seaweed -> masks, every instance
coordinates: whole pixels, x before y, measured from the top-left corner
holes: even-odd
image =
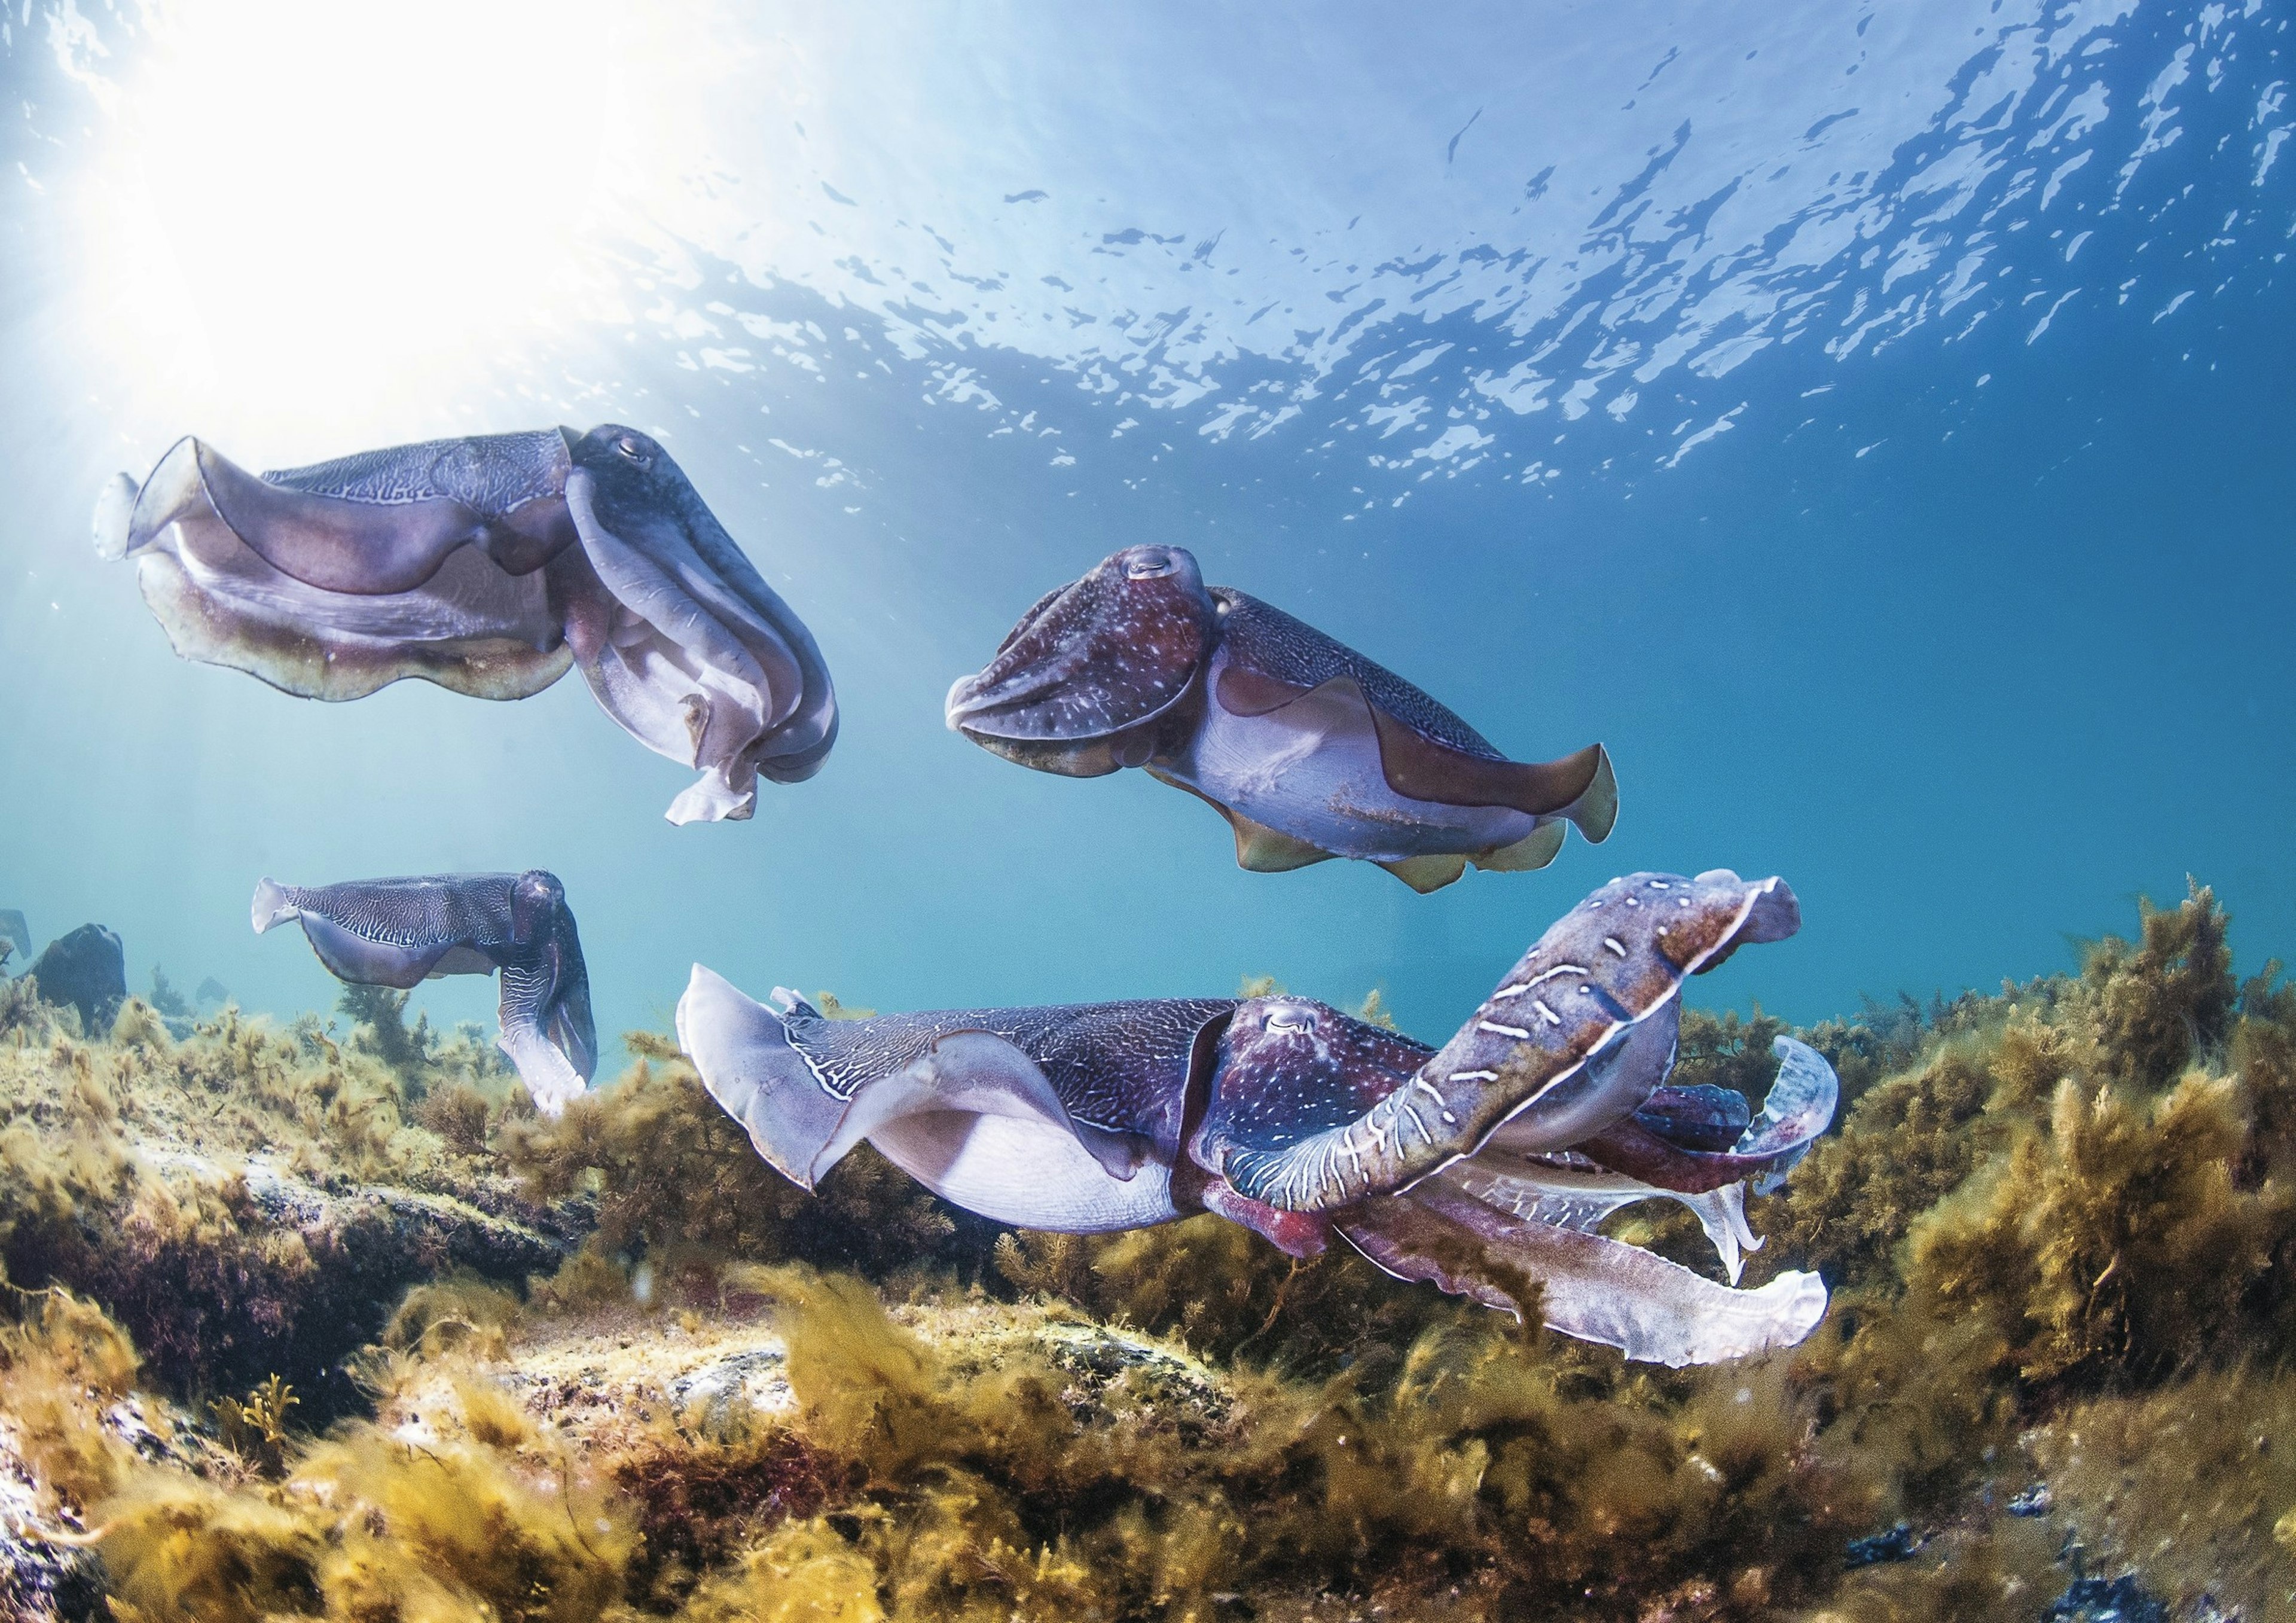
[[[2059,1527],[2076,1530],[2099,1567],[2141,1562],[2147,1586],[2188,1616],[2208,1597],[2226,1615],[2262,1618],[2284,1615],[2296,1594],[2296,1449],[2288,1446],[2296,1421],[2296,1373],[2242,1365],[2203,1373],[2144,1394],[2091,1399],[2067,1407],[2031,1437],[2030,1449],[2050,1485]]]
[[[431,1062],[433,1043],[427,1013],[420,1014],[412,1029],[406,1022],[406,1012],[411,993],[385,986],[345,982],[339,996],[337,1008],[354,1021],[351,1045],[374,1055],[398,1077],[406,1099],[420,1099],[424,1089],[424,1072]]]
[[[2188,1615],[2275,1616],[2296,1592],[2296,996],[2273,966],[2235,980],[2222,908],[2198,885],[2063,974],[1923,1002],[1904,996],[1801,1031],[1843,1075],[1842,1124],[1751,1217],[1770,1239],[1749,1267],[1818,1266],[1836,1291],[1826,1323],[1793,1352],[1710,1370],[1655,1371],[1387,1277],[1341,1246],[1302,1262],[1212,1217],[1105,1237],[1006,1232],[949,1209],[865,1150],[806,1195],[767,1168],[661,1034],[629,1033],[626,1073],[545,1122],[474,1028],[443,1037],[388,999],[279,1028],[227,1008],[177,1031],[156,983],[94,1039],[18,980],[0,991],[0,1439],[26,1463],[57,1549],[96,1537],[116,1619],[903,1619],[1395,1617],[2016,1620],[2076,1615],[2122,1580]],[[1761,1012],[1685,1013],[1679,1078],[1763,1092],[1784,1023]],[[1611,1225],[1691,1259],[1686,1218],[1643,1208]]]
[[[344,1362],[379,1333],[405,1288],[459,1262],[516,1280],[561,1254],[545,1214],[518,1203],[505,1176],[398,1114],[399,1087],[373,1058],[343,1050],[323,1035],[292,1040],[228,1008],[178,1043],[148,1004],[124,1003],[106,1043],[85,1043],[53,1020],[0,1037],[0,1270],[20,1287],[64,1286],[99,1301],[134,1334],[154,1386],[180,1396],[242,1391],[277,1373],[325,1416],[362,1404]]]
[[[759,1159],[743,1131],[709,1100],[691,1064],[660,1034],[633,1031],[623,1039],[637,1060],[620,1079],[573,1099],[556,1121],[524,1114],[507,1122],[497,1135],[504,1162],[521,1178],[529,1199],[547,1204],[596,1192],[594,1247],[629,1266],[650,1257],[659,1268],[710,1270],[725,1261],[808,1260],[823,1266],[857,1268],[878,1280],[924,1267],[983,1273],[996,1239],[996,1226],[936,1200],[865,1145],[840,1162],[809,1196]]]

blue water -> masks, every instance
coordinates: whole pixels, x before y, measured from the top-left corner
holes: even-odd
[[[1406,23],[1374,6],[1256,7],[1249,19],[1013,4],[934,26],[901,7],[425,7],[316,21],[264,0],[111,9],[18,0],[6,20],[0,184],[0,895],[44,940],[90,918],[121,932],[137,987],[155,963],[278,1013],[331,1004],[336,988],[297,940],[248,932],[253,882],[548,865],[581,919],[603,1031],[663,1021],[697,958],[758,992],[779,980],[882,1009],[1229,990],[1247,973],[1349,1003],[1378,986],[1408,1029],[1439,1038],[1550,919],[1609,875],[1639,867],[1784,873],[1804,901],[1803,934],[1726,967],[1697,996],[1815,1019],[1882,996],[2033,976],[2197,874],[2230,900],[2243,961],[2296,954],[2296,871],[2282,857],[2296,791],[2291,234],[2296,221],[2285,5],[1979,4],[1461,6]],[[314,705],[172,655],[125,569],[93,556],[86,517],[100,480],[195,431],[253,468],[433,436],[613,420],[657,434],[818,638],[840,686],[844,734],[817,780],[761,792],[754,822],[673,829],[659,814],[689,775],[623,736],[573,677],[532,701],[489,706],[411,681],[354,705]],[[1136,773],[1085,783],[1021,772],[944,730],[940,699],[1041,592],[1144,540],[1190,546],[1210,578],[1271,599],[1421,683],[1521,759],[1606,742],[1622,786],[1618,833],[1533,875],[1479,874],[1423,898],[1366,865],[1242,874],[1212,813]],[[450,980],[417,994],[436,1021],[490,1012],[489,988]],[[381,100],[346,81],[346,61],[390,64]]]

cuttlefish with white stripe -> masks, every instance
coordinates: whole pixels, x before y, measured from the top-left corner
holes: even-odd
[[[761,1004],[700,964],[676,1011],[679,1039],[708,1088],[772,1165],[808,1189],[863,1139],[942,1197],[996,1221],[1056,1232],[1108,1233],[1208,1210],[1248,1226],[1297,1257],[1319,1253],[1336,1234],[1388,1272],[1521,1314],[1507,1281],[1539,1280],[1539,1310],[1553,1329],[1669,1365],[1713,1362],[1800,1342],[1822,1317],[1828,1295],[1816,1274],[1784,1271],[1758,1289],[1735,1290],[1742,1253],[1758,1246],[1742,1206],[1748,1182],[1782,1177],[1831,1122],[1839,1089],[1825,1061],[1801,1044],[1780,1038],[1781,1072],[1758,1115],[1734,1089],[1667,1086],[1676,1053],[1680,986],[1743,945],[1780,940],[1799,928],[1799,905],[1784,883],[1716,871],[1692,878],[1640,873],[1611,882],[1549,929],[1439,1051],[1302,997],[1174,998],[1020,1009],[937,1011],[833,1021],[784,988]],[[1731,1285],[1595,1232],[1620,1207],[1654,1197],[1679,1201],[1700,1217]],[[1534,986],[1543,991],[1537,1024],[1504,1019]],[[1605,910],[1647,897],[1677,905]]]

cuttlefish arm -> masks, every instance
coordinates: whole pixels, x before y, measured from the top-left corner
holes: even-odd
[[[1628,1033],[1672,1003],[1685,978],[1719,962],[1743,942],[1781,940],[1800,925],[1793,893],[1776,878],[1750,881],[1722,870],[1694,878],[1640,873],[1601,888],[1547,930],[1442,1049],[1360,1111],[1335,1123],[1272,1117],[1255,1101],[1321,1070],[1315,1034],[1240,1012],[1228,1035],[1235,1062],[1217,1076],[1202,1125],[1190,1143],[1191,1156],[1243,1195],[1288,1211],[1331,1210],[1369,1194],[1396,1193],[1479,1147],[1505,1123],[1521,1149],[1565,1149],[1603,1130],[1643,1105],[1672,1060],[1671,1026],[1631,1039]]]
[[[697,964],[676,1014],[680,1044],[715,1100],[745,1129],[761,1157],[807,1190],[864,1139],[944,1199],[998,1221],[1062,1232],[1102,1232],[1175,1217],[1169,1141],[1202,1029],[1232,1004],[1188,999],[1035,1010],[933,1012],[829,1022],[795,994],[777,988],[773,1007],[753,1001],[713,971]],[[1094,1120],[1084,1107],[1092,1074],[1129,1070],[1141,1079],[1107,1119]]]
[[[409,989],[426,979],[452,974],[500,974],[499,1042],[541,1111],[555,1117],[594,1073],[597,1048],[586,971],[575,923],[559,880],[543,870],[519,874],[447,875],[356,881],[306,889],[262,880],[252,900],[251,921],[258,933],[296,921],[325,968],[344,980]]]
[[[1474,1155],[1446,1168],[1439,1176],[1478,1199],[1519,1217],[1588,1230],[1625,1205],[1660,1197],[1679,1202],[1697,1217],[1733,1284],[1741,1275],[1741,1252],[1761,1249],[1746,1219],[1744,1201],[1749,1181],[1763,1191],[1780,1181],[1831,1122],[1839,1083],[1822,1056],[1792,1038],[1779,1037],[1773,1045],[1783,1064],[1759,1118],[1751,1119],[1743,1097],[1730,1089],[1659,1087],[1636,1113],[1564,1152],[1520,1149],[1505,1126]],[[1728,1150],[1701,1149],[1719,1140]]]
[[[572,443],[565,500],[580,545],[580,565],[565,570],[569,634],[578,663],[598,702],[627,732],[657,752],[700,769],[701,777],[674,801],[667,815],[673,823],[746,818],[753,813],[756,779],[796,783],[817,773],[836,738],[837,708],[827,669],[811,633],[750,563],[666,450],[636,431],[608,424]]]
[[[1697,1194],[1748,1180],[1777,1178],[1802,1158],[1812,1142],[1830,1126],[1839,1098],[1839,1083],[1832,1069],[1818,1053],[1793,1038],[1776,1037],[1773,1050],[1783,1063],[1761,1112],[1726,1151],[1707,1151],[1684,1143],[1682,1133],[1668,1133],[1666,1122],[1628,1117],[1574,1147],[1601,1165],[1664,1191]]]
[[[96,512],[96,548],[102,557],[134,561],[144,597],[183,657],[244,670],[291,693],[332,701],[359,698],[400,678],[415,676],[472,696],[505,700],[527,697],[561,677],[571,662],[544,568],[575,539],[562,498],[569,441],[559,430],[404,446],[306,468],[253,476],[194,437],[178,441],[141,485],[121,474],[106,488]]]
[[[1709,1361],[1800,1340],[1823,1311],[1824,1287],[1811,1275],[1792,1275],[1755,1291],[1735,1291],[1593,1230],[1619,1206],[1661,1193],[1573,1152],[1644,1113],[1694,1142],[1730,1114],[1726,1102],[1695,1091],[1663,1089],[1676,1053],[1681,981],[1748,942],[1782,939],[1799,925],[1798,907],[1784,884],[1717,872],[1695,878],[1640,873],[1603,888],[1546,933],[1446,1047],[1434,1053],[1300,1000],[1260,999],[1241,1005],[1224,1037],[1205,1113],[1189,1152],[1214,1181],[1204,1203],[1292,1248],[1290,1230],[1303,1217],[1332,1228],[1387,1271],[1521,1313],[1533,1280],[1546,1322],[1565,1333],[1616,1346],[1632,1357],[1677,1363]],[[1784,1158],[1805,1142],[1820,1088],[1797,1055],[1772,1112],[1743,1131],[1747,1147]],[[1737,1185],[1687,1195],[1734,1275],[1737,1248],[1752,1244]]]
[[[1676,1366],[1718,1362],[1796,1344],[1816,1325],[1827,1304],[1826,1288],[1816,1274],[1787,1271],[1757,1290],[1735,1291],[1635,1247],[1575,1228],[1518,1219],[1438,1179],[1403,1197],[1376,1196],[1337,1218],[1341,1231],[1367,1258],[1398,1277],[1427,1283],[1520,1316],[1533,1282],[1544,1323],[1565,1334],[1619,1348],[1628,1358]]]
[[[1193,554],[1178,547],[1136,546],[1112,554],[1083,578],[1044,595],[1007,635],[987,668],[954,684],[946,701],[947,725],[977,744],[1017,763],[1062,775],[1095,776],[1147,763],[1165,744],[1162,726],[1188,700],[1213,640],[1216,609]]]

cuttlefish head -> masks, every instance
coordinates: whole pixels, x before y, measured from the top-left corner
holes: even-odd
[[[1155,753],[1160,725],[1185,701],[1213,643],[1218,611],[1193,556],[1183,548],[1151,545],[1119,550],[1079,580],[1045,594],[1014,627],[985,669],[955,682],[946,702],[948,726],[996,754],[1037,769],[1074,776],[1093,776],[1142,764]]]
[[[555,917],[564,906],[565,895],[562,884],[554,874],[544,870],[529,870],[521,874],[512,883],[511,898],[511,940],[521,947],[531,945],[548,932]]]

